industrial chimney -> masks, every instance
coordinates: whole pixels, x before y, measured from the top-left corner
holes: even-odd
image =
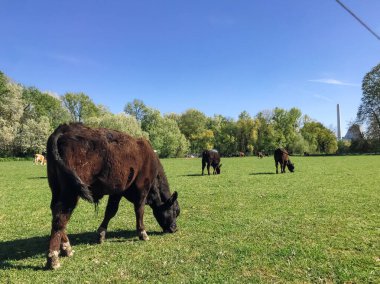
[[[341,140],[341,135],[340,120],[340,113],[339,104],[337,104],[337,139],[340,140]]]

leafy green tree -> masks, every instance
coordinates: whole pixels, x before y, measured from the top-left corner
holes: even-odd
[[[167,113],[169,114],[164,114],[164,117],[167,118],[171,119],[177,122],[177,126],[179,124],[180,116],[179,114],[173,113]]]
[[[134,137],[143,137],[148,138],[148,133],[142,131],[140,124],[134,116],[127,115],[123,113],[119,114],[106,113],[104,115],[96,117],[91,117],[86,120],[86,124],[89,126],[99,128],[106,128],[121,131],[129,134]]]
[[[158,146],[154,148],[158,150],[160,157],[183,157],[188,151],[189,144],[184,135],[180,131],[178,127],[177,122],[169,118],[160,118],[158,123],[158,127],[153,131],[152,136],[156,138],[152,141],[152,145]]]
[[[45,152],[46,147],[46,143],[51,132],[51,128],[48,117],[42,115],[38,120],[32,119],[28,119],[21,125],[15,138],[14,144],[15,148],[15,154],[23,156],[28,155],[32,155],[36,153],[41,153]]]
[[[297,132],[295,135],[294,139],[291,141],[288,147],[290,148],[293,153],[303,154],[305,152],[310,153],[310,148],[308,142],[305,140],[300,132]]]
[[[254,147],[253,145],[255,145],[257,140],[258,130],[258,121],[252,118],[251,117],[246,111],[243,111],[239,116],[239,118],[237,122],[237,136],[238,150],[245,153],[249,152],[252,154]]]
[[[207,118],[205,114],[197,110],[193,109],[189,109],[180,116],[178,123],[181,133],[183,133],[188,141],[190,142],[190,146],[192,153],[200,153],[203,149],[204,146],[201,140],[205,138],[203,134],[206,129]]]
[[[0,154],[4,156],[5,155],[13,155],[13,146],[14,140],[17,134],[20,124],[20,120],[23,114],[22,91],[22,87],[10,81],[11,80],[0,71]]]
[[[91,98],[83,93],[66,93],[62,98],[63,103],[69,112],[71,117],[71,121],[76,122],[85,122],[87,118],[101,115],[104,111],[104,107],[95,105]]]
[[[280,147],[284,147],[291,151],[290,147],[294,142],[297,136],[297,133],[299,130],[301,119],[302,114],[300,110],[296,108],[293,108],[288,111],[280,108],[275,108],[273,112],[273,118],[272,118],[275,136],[275,143]]]
[[[184,156],[184,154],[188,152],[189,143],[185,137],[181,132],[176,121],[172,119],[167,117],[163,117],[158,110],[147,108],[141,122],[141,128],[149,134],[149,139],[151,143],[153,148],[158,151],[159,156],[164,158],[169,157],[179,157]]]
[[[377,138],[380,137],[380,63],[369,72],[365,75],[363,79],[362,86],[363,95],[361,100],[361,104],[358,110],[357,117],[360,122],[367,122],[368,127],[370,135]]]
[[[310,152],[319,153],[326,153],[331,154],[336,152],[338,148],[337,141],[334,132],[328,129],[319,122],[313,122],[313,121],[304,124],[303,128],[301,129],[301,133],[304,139],[308,142],[309,146]]]
[[[145,115],[147,114],[148,108],[144,103],[142,100],[135,99],[131,102],[127,103],[127,104],[124,109],[124,112],[136,118],[137,121],[141,122],[144,118]]]
[[[257,132],[257,138],[256,142],[255,147],[257,151],[263,151],[266,153],[270,153],[275,150],[278,146],[277,142],[276,144],[274,125],[273,127],[272,121],[272,117],[273,115],[272,111],[263,111],[258,113],[256,117],[258,127]]]
[[[198,152],[199,152],[203,149],[210,149],[214,148],[214,134],[212,130],[206,129],[202,132],[200,132],[191,136],[192,142],[193,140],[193,145],[192,145],[194,149],[199,149]]]
[[[209,128],[213,131],[214,135],[214,148],[218,150],[222,155],[226,156],[230,156],[236,153],[238,148],[236,136],[237,131],[236,122],[231,118],[227,118],[220,115],[215,115],[214,118],[209,120],[208,125],[209,123]]]
[[[185,136],[187,138],[191,138],[192,135],[197,134],[201,132],[205,129],[207,120],[207,118],[204,113],[194,109],[190,109],[181,115],[179,119],[179,126],[181,130],[181,131]]]
[[[24,118],[27,119],[29,118],[38,119],[43,116],[47,117],[52,128],[55,129],[59,124],[70,121],[70,116],[68,110],[64,108],[62,102],[60,98],[48,93],[44,93],[33,87],[23,88],[22,96],[24,103]]]

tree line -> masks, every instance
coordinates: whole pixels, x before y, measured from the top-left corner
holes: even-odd
[[[351,126],[366,125],[366,130],[361,132],[359,138],[352,141],[337,141],[335,134],[321,123],[304,114],[297,107],[287,110],[280,108],[262,111],[253,116],[242,110],[237,120],[217,114],[211,117],[196,109],[189,109],[180,114],[175,113],[161,114],[159,110],[145,105],[143,101],[135,99],[125,104],[124,113],[114,114],[104,105],[96,105],[89,96],[83,93],[69,93],[59,96],[41,91],[34,87],[26,87],[16,83],[0,71],[0,157],[15,156],[30,156],[36,153],[44,153],[48,136],[60,123],[81,122],[92,127],[105,127],[125,132],[135,137],[143,137],[148,139],[160,157],[182,157],[186,155],[198,155],[202,150],[215,148],[224,156],[233,156],[240,152],[251,155],[259,151],[269,154],[278,147],[283,147],[296,154],[330,154],[354,151],[372,151],[379,148],[380,128],[380,64],[364,76],[362,103],[359,108],[357,119]]]

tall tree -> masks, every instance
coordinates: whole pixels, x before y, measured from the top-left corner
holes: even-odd
[[[149,133],[149,139],[154,149],[158,152],[159,156],[164,158],[169,157],[180,157],[188,152],[189,143],[185,137],[181,132],[176,121],[168,117],[162,117],[159,111],[148,107],[141,123],[142,129]]]
[[[221,115],[215,115],[211,118],[208,118],[207,123],[207,128],[213,132],[213,142],[209,140],[209,143],[213,143],[215,145],[211,145],[207,148],[214,148],[218,150],[221,155],[226,156],[230,156],[236,153],[238,148],[237,145],[236,133],[237,133],[236,123],[234,119],[225,117]]]
[[[62,98],[63,104],[68,110],[70,114],[72,121],[77,122],[85,122],[87,118],[100,115],[105,109],[101,106],[96,106],[89,96],[88,96],[83,93],[66,93]]]
[[[199,153],[203,150],[204,144],[199,140],[203,140],[205,137],[204,133],[206,129],[207,118],[205,114],[197,110],[193,109],[190,109],[181,115],[178,122],[179,127],[181,131],[189,141],[191,146],[191,151],[194,153]]]
[[[313,122],[308,122],[304,124],[303,128],[301,129],[301,133],[305,141],[307,141],[309,145],[310,152],[322,153],[326,153],[331,154],[336,152],[338,148],[335,133],[327,128],[319,122],[315,122],[311,121]]]
[[[14,145],[14,154],[18,156],[32,155],[36,153],[41,153],[45,152],[46,146],[46,142],[48,138],[51,133],[51,127],[49,122],[49,118],[45,116],[40,116],[37,120],[33,119],[26,119],[21,125],[15,138]]]
[[[252,153],[254,149],[254,143],[255,145],[257,139],[258,121],[254,119],[245,111],[243,111],[239,116],[239,118],[237,122],[237,136],[238,150],[245,153],[248,152],[252,154]]]
[[[48,93],[44,93],[33,87],[23,88],[22,97],[25,105],[24,110],[24,119],[32,118],[37,120],[43,116],[47,117],[52,128],[54,129],[60,124],[66,122],[70,120],[70,116],[68,110],[64,108],[62,102],[60,98]]]
[[[21,86],[10,81],[11,80],[0,71],[0,154],[4,156],[5,155],[13,155],[13,146],[14,140],[17,134],[20,124],[20,120],[23,114],[22,93],[22,88]]]
[[[147,114],[148,108],[144,103],[143,101],[138,99],[135,99],[131,102],[127,103],[127,104],[124,108],[124,112],[130,115],[135,117],[137,121],[141,122],[146,114]]]
[[[263,151],[267,153],[269,153],[275,150],[278,146],[278,145],[275,141],[275,134],[273,124],[272,122],[273,112],[269,110],[264,110],[266,111],[259,112],[256,117],[257,121],[258,121],[257,138],[256,142],[255,147],[257,151]]]
[[[357,117],[360,122],[366,122],[370,133],[374,136],[380,137],[380,63],[369,72],[365,75],[363,79],[362,86],[363,95],[361,100],[361,104],[358,110]]]
[[[86,120],[86,125],[93,127],[99,127],[112,129],[124,132],[134,137],[143,137],[148,138],[148,133],[142,131],[140,124],[135,117],[128,115],[123,113],[119,114],[106,113],[106,114],[95,117],[91,117]]]
[[[289,148],[287,149],[292,150],[290,147],[293,144],[299,130],[301,119],[302,114],[300,110],[296,108],[293,108],[288,111],[280,108],[275,108],[273,112],[273,125],[275,132],[275,141],[277,144],[277,146]]]

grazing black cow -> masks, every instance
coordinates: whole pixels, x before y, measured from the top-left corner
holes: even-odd
[[[72,213],[77,204],[79,197],[96,204],[105,194],[109,196],[104,218],[98,230],[99,243],[104,241],[109,221],[117,213],[120,200],[124,197],[134,204],[137,234],[141,240],[149,240],[143,222],[144,206],[146,202],[153,210],[153,214],[163,231],[173,233],[177,230],[176,221],[180,211],[177,199],[177,191],[171,196],[168,182],[162,166],[156,154],[149,143],[143,139],[136,139],[124,133],[106,129],[93,129],[77,123],[60,125],[49,138],[47,143],[48,179],[52,194],[51,206],[52,214],[52,227],[47,262],[47,268],[54,269],[60,267],[59,254],[70,257],[73,253],[66,231],[66,227]]]
[[[288,152],[285,149],[277,148],[274,153],[274,157],[276,169],[276,174],[278,174],[278,164],[280,164],[281,169],[281,173],[285,173],[285,170],[286,166],[287,166],[290,172],[294,172],[294,164],[291,163]]]
[[[204,150],[202,154],[202,175],[204,175],[204,169],[207,163],[207,167],[208,175],[210,175],[210,164],[213,168],[213,174],[220,174],[220,169],[222,165],[220,162],[220,156],[217,150]]]

